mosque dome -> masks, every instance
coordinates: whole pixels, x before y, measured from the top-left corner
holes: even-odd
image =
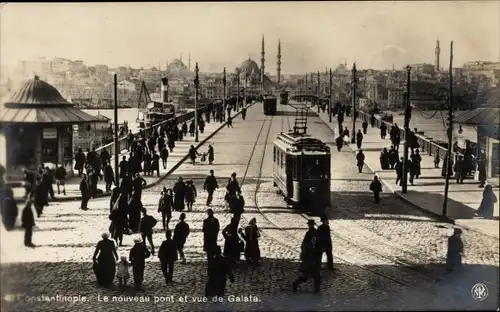
[[[33,106],[39,107],[48,106],[73,106],[73,104],[69,103],[60,93],[55,87],[44,81],[40,80],[38,76],[35,76],[34,78],[25,82],[17,91],[16,90],[4,104],[5,107],[10,108],[19,108]]]
[[[244,61],[243,61],[239,68],[240,69],[241,73],[259,73],[260,75],[260,69],[257,63],[250,58]]]
[[[174,72],[187,71],[188,69],[186,65],[179,59],[174,59],[173,61],[168,64],[167,69],[168,72]]]

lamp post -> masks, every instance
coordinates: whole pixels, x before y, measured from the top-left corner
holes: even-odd
[[[402,193],[407,193],[408,175],[408,169],[407,167],[409,154],[408,150],[410,146],[410,142],[409,141],[411,134],[410,126],[409,125],[411,118],[410,91],[411,93],[411,66],[407,65],[406,68],[407,73],[406,96],[406,104],[404,122],[405,137],[405,141],[403,146],[404,150],[403,157],[403,167],[402,165],[403,173],[401,182],[402,188]]]
[[[118,138],[118,98],[117,100],[118,95],[117,88],[118,84],[117,79],[117,74],[114,74],[114,155],[115,155],[114,159],[115,181],[115,185],[119,186],[119,148],[118,143],[119,145]]]
[[[320,96],[320,73],[318,70],[317,75],[317,94],[318,100],[317,98],[318,113],[320,113],[320,104],[319,106],[320,100],[319,102]]]
[[[199,135],[198,130],[198,110],[199,103],[198,95],[200,82],[199,84],[199,71],[198,62],[196,62],[195,69],[195,77],[194,81],[195,91],[195,118],[195,142],[198,142],[199,137],[197,136]]]
[[[356,101],[356,93],[357,81],[356,74],[357,72],[356,65],[354,62],[352,72],[352,125],[351,142],[352,144],[356,143],[356,115],[356,105],[355,107]]]
[[[247,94],[248,78],[248,74],[249,73],[245,72],[245,78],[244,95],[244,105],[246,108],[248,104],[247,101]]]
[[[444,198],[442,210],[442,217],[445,218],[447,217],[447,209],[449,186],[449,178],[451,170],[451,162],[453,149],[452,145],[453,119],[453,97],[452,93],[453,89],[453,77],[452,73],[453,59],[453,41],[451,41],[450,46],[450,53],[449,76],[449,83],[448,106],[448,127],[447,131],[448,139],[448,151],[446,167],[445,172],[445,181]]]
[[[329,103],[328,110],[329,118],[329,122],[332,122],[332,110],[331,108],[333,100],[332,97],[332,80],[333,76],[332,75],[332,71],[330,67],[329,74]]]
[[[237,100],[236,107],[237,105],[237,110],[239,110],[239,106],[240,104],[239,105],[240,98],[239,100],[240,94],[240,74],[238,70],[236,74],[237,84]]]
[[[224,66],[223,73],[223,104],[223,108],[225,111],[226,107],[226,69]],[[228,117],[229,119],[229,116]]]

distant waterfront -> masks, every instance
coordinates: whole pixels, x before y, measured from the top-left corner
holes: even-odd
[[[438,112],[430,119],[426,119],[424,116],[428,117],[433,115],[434,111],[425,111],[423,116],[417,109],[412,109],[412,117],[410,121],[410,128],[412,129],[416,128],[420,131],[424,131],[424,135],[432,138],[435,140],[447,141],[446,128],[446,121],[448,114],[447,110]],[[462,126],[464,138],[477,143],[477,137],[476,130],[470,126]],[[402,111],[393,112],[385,111],[388,113],[393,115],[395,124],[396,122],[399,127],[403,128],[404,122],[404,115],[399,115]],[[462,113],[464,111],[455,112],[455,116]]]
[[[129,129],[133,132],[138,132],[138,124],[136,124],[136,120],[138,117],[138,108],[120,108],[118,111],[118,123],[121,124],[125,121],[128,121]],[[112,123],[114,120],[114,109],[83,109],[81,110],[91,115],[96,116],[99,114],[111,119]]]

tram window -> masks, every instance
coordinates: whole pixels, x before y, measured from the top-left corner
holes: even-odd
[[[304,158],[302,164],[302,179],[329,179],[328,172],[328,160],[319,158]]]

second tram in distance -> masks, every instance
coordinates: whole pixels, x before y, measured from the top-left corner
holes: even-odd
[[[277,107],[277,99],[275,96],[269,95],[264,95],[263,98],[263,104],[264,114],[267,115],[276,115]]]
[[[322,215],[326,207],[330,206],[330,169],[331,157],[330,148],[322,141],[308,135],[291,133],[281,133],[274,142],[273,157],[273,184],[284,197],[287,203],[293,207],[316,215]]]

